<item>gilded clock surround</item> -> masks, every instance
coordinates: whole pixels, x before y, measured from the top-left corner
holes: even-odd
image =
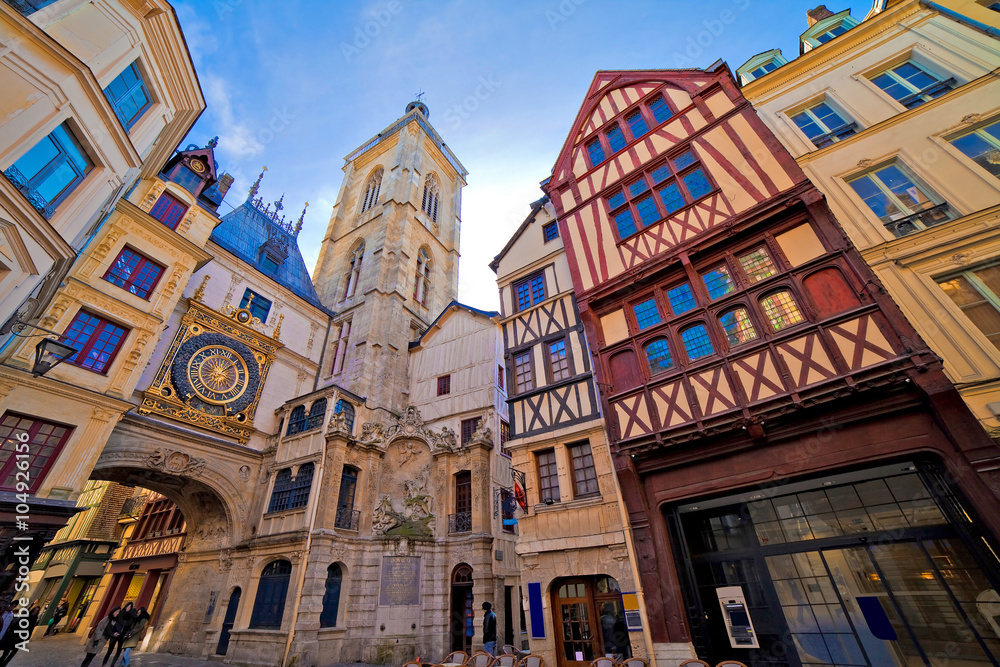
[[[204,290],[200,288],[190,300],[190,308],[182,319],[180,328],[139,408],[141,414],[154,413],[185,422],[246,442],[254,432],[253,421],[265,378],[278,350],[284,346],[276,339],[280,330],[277,326],[270,336],[257,329],[263,329],[246,309],[236,309],[228,306],[220,313],[199,302]]]

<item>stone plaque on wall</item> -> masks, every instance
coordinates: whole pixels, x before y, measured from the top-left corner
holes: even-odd
[[[419,605],[419,592],[420,556],[383,556],[381,572],[379,606]]]

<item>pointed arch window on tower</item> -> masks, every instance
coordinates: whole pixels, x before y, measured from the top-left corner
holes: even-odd
[[[383,168],[378,168],[369,179],[366,187],[361,211],[362,213],[372,208],[378,200],[383,173]]]
[[[348,271],[345,277],[345,288],[344,299],[348,298],[354,295],[356,291],[360,276],[364,251],[364,243],[360,242],[352,253]]]
[[[413,297],[418,302],[422,305],[426,305],[426,301],[429,290],[429,259],[426,250],[421,248],[418,255]]]
[[[437,222],[438,207],[440,195],[440,191],[436,177],[432,173],[426,177],[423,192],[422,209],[432,221]]]

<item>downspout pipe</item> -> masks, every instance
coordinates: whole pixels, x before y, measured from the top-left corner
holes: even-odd
[[[1000,29],[995,28],[973,19],[952,9],[943,6],[935,2],[928,0],[921,0],[922,4],[955,20],[997,39],[1000,39]]]

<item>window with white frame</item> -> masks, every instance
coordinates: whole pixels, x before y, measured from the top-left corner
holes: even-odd
[[[928,188],[918,182],[897,160],[875,168],[848,180],[851,187],[880,220],[886,228],[896,236],[900,237],[952,219],[948,205]]]
[[[850,136],[855,134],[857,125],[854,121],[849,121],[826,101],[822,101],[789,116],[796,125],[813,143],[818,148],[822,148]]]
[[[1000,264],[994,264],[989,266],[972,268],[936,281],[947,295],[963,313],[986,337],[994,346],[1000,349]]]
[[[909,60],[889,68],[870,77],[871,81],[905,107],[911,109],[921,105],[950,91],[956,84],[954,77],[943,79],[937,76],[912,60]]]
[[[1000,178],[1000,121],[995,121],[950,139],[950,143],[980,166],[994,176]]]

